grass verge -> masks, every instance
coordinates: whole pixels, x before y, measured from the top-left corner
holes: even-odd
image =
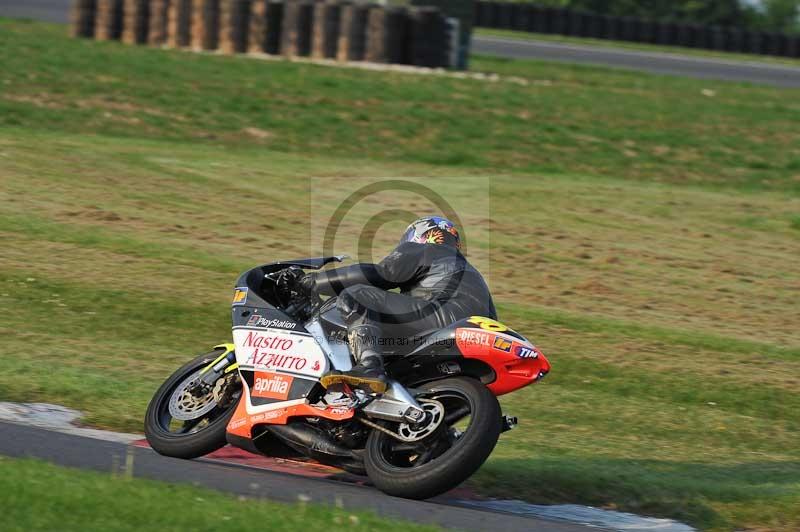
[[[575,174],[714,186],[798,191],[800,164],[797,91],[549,63],[475,58],[474,69],[511,75],[516,79],[497,82],[376,72],[274,61],[150,49],[66,38],[64,27],[34,23],[0,21],[0,126],[79,134],[125,136],[229,146],[256,145],[276,151],[420,164],[485,172]]]
[[[300,504],[293,505],[228,496],[209,490],[140,479],[126,479],[99,473],[60,467],[32,460],[16,460],[0,457],[0,499],[3,509],[3,530],[7,532],[58,531],[91,531],[114,532],[150,530],[175,531],[232,531],[255,530],[293,531],[300,530],[325,532],[338,528],[359,531],[383,530],[390,531],[435,531],[439,528],[386,519],[367,512],[351,512],[318,505]]]

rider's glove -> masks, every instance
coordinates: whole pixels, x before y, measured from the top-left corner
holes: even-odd
[[[305,274],[298,278],[295,285],[297,290],[304,295],[309,295],[313,294],[315,288],[316,282],[314,274]]]
[[[277,282],[279,288],[283,291],[287,293],[298,290],[297,286],[298,280],[304,276],[305,274],[301,268],[293,266],[286,269],[281,272]]]

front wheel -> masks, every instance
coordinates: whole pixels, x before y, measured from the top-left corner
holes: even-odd
[[[235,410],[241,395],[241,385],[237,371],[219,378],[209,390],[203,391],[195,385],[203,368],[215,360],[224,351],[218,350],[198,357],[177,370],[160,387],[150,402],[145,417],[145,435],[150,446],[161,455],[189,459],[208,454],[226,445],[226,427]]]
[[[444,407],[444,419],[437,430],[420,441],[409,443],[401,441],[384,432],[373,430],[367,440],[365,456],[365,468],[370,479],[378,489],[390,495],[413,499],[426,499],[443,493],[455,487],[472,475],[484,462],[492,452],[502,431],[501,410],[496,397],[478,380],[460,377],[431,382],[419,387],[418,399],[431,399]]]

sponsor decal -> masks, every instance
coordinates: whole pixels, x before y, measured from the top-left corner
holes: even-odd
[[[294,329],[297,325],[295,322],[288,320],[273,319],[267,318],[257,314],[252,314],[245,325],[250,326],[268,328]]]
[[[505,352],[511,352],[512,342],[500,336],[496,336],[493,345],[494,348]]]
[[[287,351],[294,345],[294,340],[289,337],[278,335],[267,335],[254,331],[249,331],[244,341],[244,347],[254,347],[264,349]]]
[[[462,328],[457,330],[458,341],[464,344],[479,346],[491,346],[491,335],[488,333],[468,328]]]
[[[250,365],[267,369],[279,369],[301,371],[308,365],[308,359],[302,356],[283,355],[275,353],[259,352],[257,349],[246,361],[246,365]]]
[[[351,409],[346,407],[329,407],[328,406],[327,411],[334,415],[344,415],[350,412]]]
[[[477,325],[482,329],[496,332],[500,332],[507,331],[508,327],[497,321],[492,319],[480,316],[471,316],[467,321],[472,324]]]
[[[517,346],[515,350],[515,355],[521,358],[537,358],[539,354],[535,348],[523,346]]]
[[[252,397],[266,398],[282,400],[286,400],[294,378],[290,376],[266,372],[255,372],[254,381],[252,392]]]
[[[277,336],[262,335],[254,331],[250,331],[244,342],[245,347],[255,347],[251,355],[246,359],[245,364],[268,369],[279,369],[301,371],[308,365],[309,359],[302,355],[297,355],[285,354],[291,349],[294,344],[294,339]]]
[[[237,360],[242,368],[271,372],[286,373],[296,373],[316,377],[320,376],[327,368],[325,356],[318,344],[310,337],[282,329],[250,329],[241,328],[233,330]]]
[[[284,416],[288,413],[286,409],[278,409],[276,410],[268,411],[263,414],[265,420],[269,420],[279,418]]]
[[[271,410],[260,414],[254,415],[250,417],[250,423],[253,424],[279,418],[284,416],[287,414],[287,410],[284,408],[281,409]]]
[[[242,418],[231,422],[228,427],[229,430],[234,430],[246,424],[246,418]]]
[[[237,306],[246,304],[248,292],[248,287],[236,287],[235,290],[232,302],[232,305]]]

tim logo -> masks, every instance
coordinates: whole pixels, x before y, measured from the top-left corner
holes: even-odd
[[[287,399],[293,378],[289,376],[266,372],[255,372],[252,394],[255,397],[283,400]]]
[[[512,342],[502,337],[496,336],[493,345],[494,348],[505,352],[510,352],[512,346]]]
[[[538,358],[538,353],[535,349],[528,347],[522,346],[518,346],[515,351],[516,356],[523,358]]]

